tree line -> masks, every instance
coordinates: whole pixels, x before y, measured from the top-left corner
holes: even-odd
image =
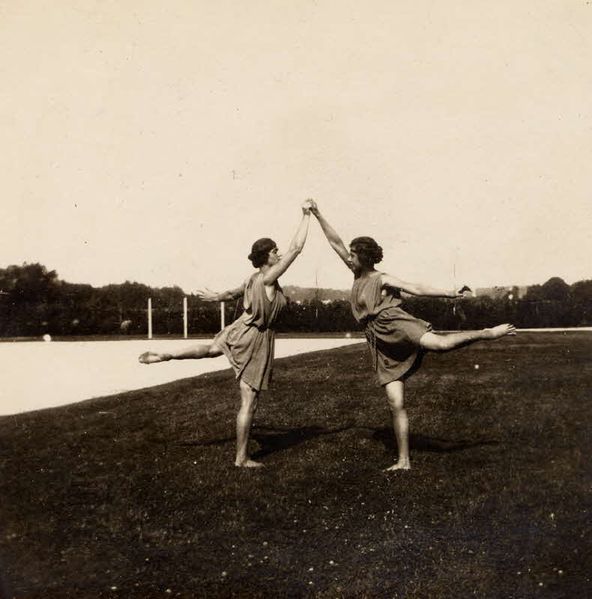
[[[204,302],[194,295],[188,295],[178,286],[157,288],[133,282],[96,287],[86,284],[73,284],[61,280],[56,272],[38,263],[18,265],[12,265],[0,270],[0,337],[36,337],[46,334],[54,336],[127,335],[147,335],[147,299],[152,298],[153,333],[157,335],[181,335],[183,331],[183,298],[187,297],[189,334],[215,334],[220,329],[220,306],[215,303]],[[518,287],[500,293],[456,300],[420,297],[406,297],[403,307],[413,314],[430,322],[439,330],[476,329],[503,322],[511,322],[522,328],[592,326],[592,280],[585,280],[569,285],[559,277],[553,277],[543,284],[530,286],[523,297],[518,297]],[[315,293],[311,300],[289,301],[278,326],[279,332],[343,332],[360,330],[359,326],[352,317],[348,300],[326,299],[321,293]],[[225,302],[225,320],[228,324],[242,313],[242,301]]]

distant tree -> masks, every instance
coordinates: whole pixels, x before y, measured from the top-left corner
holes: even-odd
[[[51,299],[60,285],[56,271],[48,271],[45,266],[38,263],[29,264],[25,263],[21,266],[12,265],[5,269],[0,269],[0,288],[5,292],[9,293],[13,302],[47,301]]]
[[[553,277],[541,286],[541,291],[544,300],[566,301],[570,295],[570,286],[562,279],[558,277]]]
[[[146,307],[148,298],[155,293],[153,291],[149,286],[135,282],[126,281],[122,284],[114,286],[116,289],[116,294],[119,302],[123,308],[124,312],[127,309],[142,309]]]
[[[583,280],[575,283],[570,287],[571,295],[572,312],[575,326],[588,326],[592,325],[592,280]]]
[[[577,302],[588,302],[592,301],[592,280],[582,280],[584,281],[579,281],[573,284],[570,289],[572,298]]]
[[[544,299],[543,295],[542,286],[538,284],[528,286],[524,299],[528,301],[540,301]]]
[[[29,264],[25,263],[20,266],[12,265],[0,270],[0,287],[6,295],[2,295],[0,334],[12,336],[27,335],[37,335],[41,331],[47,332],[51,313],[50,305],[59,296],[61,281],[58,280],[56,272],[47,270],[45,266],[38,263]]]

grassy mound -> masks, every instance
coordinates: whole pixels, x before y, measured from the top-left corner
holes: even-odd
[[[364,344],[277,360],[272,391],[262,395],[251,447],[267,467],[256,471],[234,468],[234,420],[239,392],[229,371],[50,410],[0,418],[0,569],[6,597],[298,597],[582,597],[591,593],[591,415],[592,335],[537,333],[475,345],[449,354],[428,356],[421,371],[406,386],[411,426],[412,471],[386,474],[381,470],[395,460],[395,447],[383,390],[374,385]]]

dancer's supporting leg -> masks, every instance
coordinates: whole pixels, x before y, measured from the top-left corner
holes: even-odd
[[[408,429],[408,417],[404,405],[404,381],[394,381],[385,385],[388,403],[392,413],[393,425],[398,448],[398,462],[385,470],[390,471],[410,468]],[[515,326],[508,324],[504,324],[488,329],[447,334],[425,333],[420,340],[420,344],[423,349],[434,351],[447,351],[462,347],[481,340],[493,340],[508,335],[516,335]]]
[[[144,364],[149,364],[166,361],[173,360],[193,359],[210,358],[219,356],[223,353],[218,347],[213,344],[201,344],[188,347],[177,351],[169,352],[155,352],[149,351],[145,352],[138,357],[139,361]]]
[[[493,340],[508,335],[516,335],[516,328],[510,324],[503,324],[492,328],[488,328],[476,331],[470,331],[446,334],[438,334],[430,332],[426,333],[421,337],[420,342],[421,347],[427,350],[436,351],[447,351],[465,346],[481,340]]]
[[[237,417],[236,423],[237,441],[236,456],[235,465],[239,467],[261,467],[263,464],[250,459],[248,453],[248,442],[253,419],[257,406],[259,392],[240,379],[241,405]]]
[[[387,401],[392,413],[394,431],[398,448],[398,461],[392,466],[385,470],[390,471],[402,469],[406,470],[410,469],[408,430],[408,420],[407,413],[404,407],[404,381],[396,380],[385,385],[385,389],[387,394]]]

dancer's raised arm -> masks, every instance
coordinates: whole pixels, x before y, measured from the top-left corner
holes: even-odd
[[[244,281],[243,284],[237,288],[221,292],[215,292],[206,288],[202,290],[197,290],[196,294],[202,301],[213,302],[229,301],[243,296],[245,287]]]
[[[310,219],[310,202],[306,201],[302,207],[302,219],[292,240],[288,249],[284,255],[279,258],[278,262],[269,267],[264,274],[263,281],[265,285],[272,285],[288,268],[294,261],[301,252],[305,244],[308,232]]]
[[[312,200],[311,211],[317,219],[330,245],[344,262],[351,271],[352,268],[349,251],[347,249],[341,238],[320,212],[316,203]]]
[[[465,291],[470,291],[470,287],[464,286],[458,290],[445,290],[433,287],[420,283],[413,283],[407,282],[390,275],[383,273],[381,276],[381,282],[383,287],[401,290],[416,296],[440,297],[447,298],[462,298]]]

